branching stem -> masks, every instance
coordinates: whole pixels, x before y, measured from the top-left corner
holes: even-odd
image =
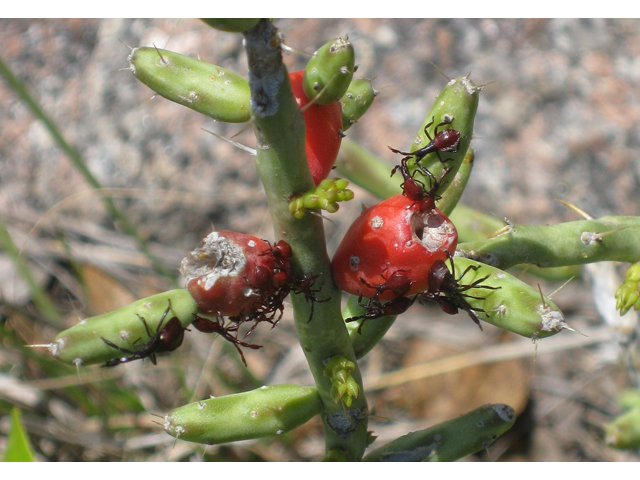
[[[335,450],[346,452],[348,460],[360,460],[365,449],[367,422],[367,405],[363,394],[353,402],[346,415],[341,404],[334,403],[331,396],[331,381],[323,375],[325,367],[324,362],[338,354],[355,363],[356,359],[350,339],[340,311],[341,293],[332,280],[330,264],[326,248],[324,230],[321,218],[310,214],[296,220],[289,212],[288,204],[291,197],[309,190],[314,186],[305,155],[305,124],[292,93],[287,70],[282,62],[280,37],[277,30],[269,20],[262,20],[252,29],[244,33],[249,66],[249,79],[251,90],[251,104],[257,141],[256,167],[266,192],[273,221],[276,239],[284,239],[291,245],[294,255],[292,263],[294,274],[309,277],[320,274],[314,286],[321,288],[319,299],[331,298],[329,302],[315,303],[313,320],[308,322],[311,306],[302,295],[292,295],[296,328],[300,343],[308,361],[324,406],[322,415],[326,436],[326,451]],[[363,391],[361,375],[356,365],[352,375]]]

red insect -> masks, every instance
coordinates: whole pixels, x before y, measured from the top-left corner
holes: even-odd
[[[316,186],[329,175],[337,157],[343,135],[342,130],[342,105],[337,101],[327,105],[311,105],[303,111],[306,129],[306,153],[311,173]],[[299,108],[308,104],[311,100],[306,97],[302,86],[304,70],[289,73],[292,90]]]
[[[231,322],[225,326],[223,317],[215,317],[215,321],[196,314],[192,324],[197,330],[206,333],[215,333],[232,343],[238,352],[245,366],[247,365],[244,355],[239,347],[241,346],[253,349],[260,349],[262,346],[245,342],[238,339],[238,334],[240,323]],[[231,334],[235,332],[235,336]]]
[[[314,309],[315,303],[323,303],[328,302],[331,298],[321,299],[317,298],[316,294],[320,292],[320,288],[313,288],[317,279],[321,275],[317,275],[300,277],[294,280],[291,285],[291,292],[297,294],[304,294],[306,302],[311,304],[310,314],[307,323],[308,323],[312,320],[314,313]]]
[[[418,209],[422,212],[427,212],[435,208],[435,202],[441,198],[436,193],[439,188],[442,181],[453,170],[447,167],[442,173],[440,180],[437,180],[433,174],[427,169],[416,163],[417,169],[410,173],[407,162],[411,157],[406,157],[401,160],[400,165],[395,166],[391,173],[391,177],[399,170],[404,180],[401,186],[404,195],[418,203]],[[431,187],[427,190],[423,182],[415,179],[415,175],[418,171],[431,180]]]
[[[489,275],[476,280],[470,284],[465,285],[460,282],[468,271],[472,270],[476,270],[480,267],[474,266],[468,266],[456,280],[455,273],[455,266],[451,255],[449,257],[451,268],[451,272],[447,267],[445,262],[440,260],[434,263],[429,273],[429,286],[428,290],[419,295],[421,303],[423,299],[435,301],[444,312],[452,315],[458,313],[459,309],[465,310],[482,331],[483,330],[478,317],[476,311],[484,312],[483,310],[477,309],[474,310],[465,298],[481,299],[481,297],[472,296],[463,292],[473,288],[498,289],[501,287],[493,287],[481,284],[489,277]]]
[[[142,322],[149,339],[146,343],[139,344],[141,337],[133,342],[134,350],[127,349],[119,346],[101,336],[100,337],[106,344],[113,348],[129,355],[125,357],[110,359],[102,367],[113,367],[123,363],[127,363],[139,359],[150,358],[151,362],[156,366],[156,353],[174,351],[182,344],[185,330],[180,321],[177,317],[172,317],[163,327],[163,324],[171,308],[171,302],[169,299],[169,304],[167,308],[164,312],[157,327],[155,334],[152,335],[148,325],[144,317],[136,314]]]
[[[414,303],[416,297],[410,297],[400,296],[395,299],[385,303],[376,302],[371,300],[367,303],[363,303],[361,296],[358,302],[360,306],[366,309],[364,314],[346,319],[345,321],[348,322],[363,320],[358,328],[358,333],[360,333],[366,320],[375,319],[385,316],[390,316],[402,314]]]
[[[447,162],[440,157],[440,152],[450,152],[457,153],[461,136],[459,131],[452,129],[446,129],[438,131],[439,127],[453,123],[453,118],[445,116],[445,120],[437,125],[434,130],[434,138],[430,136],[427,130],[435,121],[435,117],[424,127],[424,133],[430,141],[427,145],[417,150],[410,152],[405,152],[389,147],[395,153],[415,157],[417,163],[428,154],[434,152],[436,153],[441,163]]]
[[[361,279],[361,282],[370,288],[375,289],[376,293],[364,304],[362,295],[359,296],[358,303],[361,307],[366,309],[364,314],[346,319],[346,322],[351,322],[359,320],[364,320],[373,319],[388,315],[398,315],[405,312],[414,302],[416,298],[415,296],[411,298],[404,296],[411,288],[413,282],[404,271],[398,270],[387,277],[383,274],[380,275],[386,280],[383,283],[372,285]],[[383,304],[379,299],[381,294],[386,291],[394,292],[395,298]],[[358,333],[360,333],[365,322],[363,321],[358,328]]]

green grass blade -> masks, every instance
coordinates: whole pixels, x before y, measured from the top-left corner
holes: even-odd
[[[55,306],[47,294],[36,281],[24,260],[21,256],[18,248],[13,241],[1,217],[0,218],[0,247],[7,253],[14,263],[17,272],[26,283],[31,295],[32,300],[41,314],[48,320],[57,325],[59,325],[60,316]]]
[[[21,417],[20,410],[14,407],[11,412],[10,417],[10,427],[7,439],[7,447],[4,454],[3,462],[34,462],[35,460],[33,451],[30,440],[22,422]]]
[[[65,139],[60,131],[53,122],[44,112],[37,102],[30,94],[22,83],[0,57],[0,73],[5,79],[7,83],[18,95],[31,111],[43,124],[61,150],[68,156],[74,166],[94,189],[101,189],[102,186],[86,165],[82,157]],[[125,232],[135,239],[139,249],[149,258],[155,270],[167,278],[173,278],[159,259],[154,256],[148,248],[146,241],[137,232],[135,228],[124,214],[115,205],[110,197],[103,194],[102,199],[111,214],[121,225]]]

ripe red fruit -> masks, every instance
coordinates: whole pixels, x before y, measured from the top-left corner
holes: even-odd
[[[240,320],[250,317],[255,312],[270,313],[282,307],[281,301],[289,290],[286,286],[291,282],[289,259],[292,255],[291,248],[286,242],[280,241],[274,245],[257,237],[236,232],[222,230],[208,235],[203,241],[201,245],[187,255],[181,263],[180,271],[187,279],[187,288],[196,301],[201,312],[224,316],[235,317]],[[281,296],[279,292],[284,286],[288,289]]]
[[[452,222],[437,208],[424,209],[420,208],[421,203],[404,195],[396,195],[366,210],[354,222],[344,237],[332,260],[332,268],[334,279],[341,289],[352,294],[383,301],[390,300],[419,293],[429,289],[429,271],[437,260],[445,261],[450,253],[454,254],[457,243],[457,232]]]
[[[337,101],[327,105],[311,105],[303,111],[306,128],[306,153],[311,173],[316,186],[329,175],[337,157],[342,137],[341,131],[342,127],[342,105]],[[299,107],[303,107],[311,101],[306,97],[302,86],[304,70],[290,73],[290,80],[294,96]]]

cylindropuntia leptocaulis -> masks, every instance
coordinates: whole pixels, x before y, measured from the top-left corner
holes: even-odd
[[[256,167],[269,201],[277,243],[251,240],[265,248],[246,261],[252,270],[235,285],[236,300],[227,303],[230,291],[224,291],[208,304],[181,289],[143,299],[117,311],[92,318],[59,334],[49,348],[55,359],[78,365],[99,364],[114,366],[178,349],[188,326],[219,333],[237,346],[255,348],[238,334],[240,325],[266,320],[274,326],[279,320],[285,296],[290,293],[298,336],[315,381],[315,387],[278,385],[180,407],[167,415],[165,429],[177,438],[202,443],[217,443],[280,435],[319,414],[326,432],[326,459],[361,460],[371,438],[367,433],[368,408],[357,360],[367,353],[380,339],[379,334],[369,334],[369,325],[392,321],[416,301],[436,301],[448,314],[462,308],[482,321],[536,340],[569,329],[559,308],[539,291],[501,270],[529,258],[531,245],[571,235],[576,239],[533,252],[542,266],[561,266],[603,260],[639,261],[640,221],[634,217],[617,217],[551,227],[522,228],[479,242],[458,245],[453,224],[439,207],[453,207],[465,183],[455,180],[472,156],[469,148],[480,89],[467,76],[450,79],[427,114],[414,142],[400,166],[405,185],[405,196],[388,168],[389,184],[399,195],[373,207],[373,213],[396,201],[394,222],[404,214],[436,215],[438,221],[419,222],[420,237],[452,223],[428,260],[412,255],[398,263],[393,255],[372,267],[373,275],[355,274],[349,284],[342,276],[360,269],[353,257],[364,258],[372,248],[364,242],[346,256],[334,258],[333,270],[327,254],[321,218],[305,210],[338,210],[319,206],[320,194],[334,195],[330,182],[318,193],[325,172],[313,178],[305,153],[305,125],[281,56],[281,38],[270,20],[226,24],[212,18],[208,23],[228,31],[243,31],[249,64],[249,80],[207,63],[164,50],[140,47],[129,56],[133,74],[160,95],[223,122],[243,122],[251,119],[257,139]],[[403,437],[368,454],[365,459],[455,459],[485,448],[515,422],[513,411],[501,404],[475,410],[453,421]],[[349,98],[354,66],[350,41],[346,59],[335,60],[323,50],[311,60],[305,91],[322,107],[362,108]],[[357,297],[364,312],[340,314],[341,291],[334,282]],[[242,260],[226,251],[214,261],[212,268],[241,268]],[[377,169],[376,161],[362,155],[360,174],[348,180],[367,188],[367,166]],[[576,231],[601,234],[618,229],[618,233],[587,244]],[[368,323],[351,335],[344,319],[359,317]],[[362,114],[361,110],[339,118],[343,130],[352,126]],[[620,294],[620,309],[637,305],[634,292]],[[388,233],[382,242],[413,240]],[[207,255],[195,252],[190,260],[202,261]],[[213,85],[212,76],[228,80]],[[235,324],[222,323],[222,317],[230,317]],[[448,434],[465,441],[449,442]],[[371,100],[375,96],[372,89],[365,89]],[[339,368],[328,368],[332,358]],[[368,222],[375,229],[375,215]],[[371,102],[361,102],[364,111]],[[353,197],[345,194],[339,202]],[[423,203],[420,191],[427,192]]]

